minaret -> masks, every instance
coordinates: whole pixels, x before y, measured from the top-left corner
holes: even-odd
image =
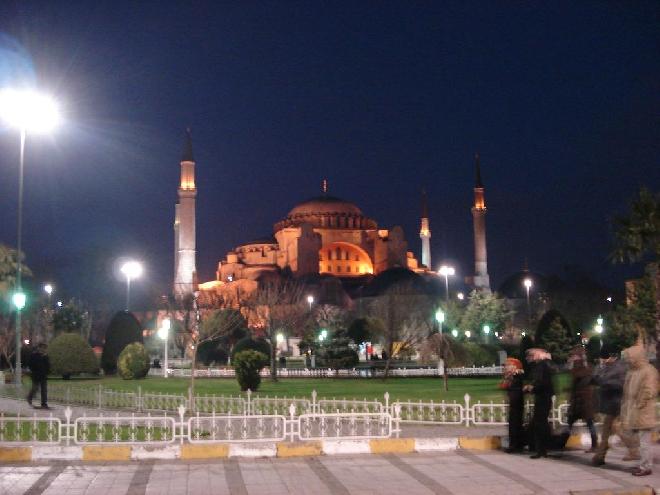
[[[431,233],[429,225],[429,220],[426,191],[423,188],[422,193],[422,208],[421,219],[420,236],[422,243],[422,264],[426,266],[430,270],[432,270],[431,261],[430,243]]]
[[[195,221],[195,200],[197,192],[195,184],[195,162],[193,157],[191,136],[190,129],[186,129],[186,134],[183,155],[180,163],[181,171],[180,185],[178,191],[178,202],[175,206],[175,220],[174,225],[175,249],[174,285],[173,290],[175,297],[180,298],[195,291],[194,284],[196,277],[196,244]]]
[[[490,292],[490,288],[489,277],[487,269],[486,225],[485,219],[486,213],[486,208],[484,196],[484,188],[481,177],[479,154],[475,154],[476,179],[474,189],[474,205],[472,209],[474,232],[475,256],[475,272],[473,282],[476,289]]]

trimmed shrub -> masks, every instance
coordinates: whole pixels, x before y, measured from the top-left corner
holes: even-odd
[[[140,379],[146,376],[150,367],[150,361],[149,356],[143,344],[135,342],[128,345],[124,348],[119,356],[117,363],[118,374],[125,380],[134,379]]]
[[[133,314],[127,311],[119,311],[113,317],[106,331],[105,338],[105,342],[101,359],[101,365],[106,375],[112,375],[117,373],[117,361],[120,354],[127,345],[134,342],[143,343],[142,330],[140,324]]]
[[[265,354],[266,356],[270,356],[271,350],[271,346],[266,340],[261,338],[253,339],[250,337],[246,337],[246,338],[239,340],[234,346],[232,350],[232,361],[236,354],[243,351],[248,350],[253,350]]]
[[[260,385],[261,379],[259,372],[262,368],[268,364],[269,360],[267,354],[252,350],[245,350],[235,354],[232,361],[234,366],[237,378],[241,391],[251,390],[256,391]]]
[[[52,340],[49,346],[48,353],[51,366],[51,373],[57,375],[61,375],[66,381],[73,375],[84,373],[95,374],[99,373],[99,366],[98,361],[91,347],[80,335],[73,333],[62,333]]]
[[[321,365],[337,370],[347,368],[352,368],[358,363],[359,359],[356,350],[351,347],[351,340],[348,336],[346,330],[338,330],[333,332],[328,342],[320,347],[317,354],[319,358]]]

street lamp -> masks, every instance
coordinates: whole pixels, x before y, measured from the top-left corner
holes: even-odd
[[[450,266],[443,265],[440,267],[439,274],[443,276],[444,276],[445,280],[446,292],[446,299],[448,302],[449,298],[449,294],[448,277],[451,276],[455,275],[455,270],[454,268]]]
[[[462,301],[465,298],[464,293],[460,292],[457,294],[457,298]]]
[[[143,270],[141,263],[134,261],[129,261],[124,263],[121,267],[121,272],[125,275],[127,283],[126,302],[126,311],[129,311],[130,303],[130,288],[131,280],[137,278],[142,274]]]
[[[308,295],[307,297],[307,301],[309,305],[309,309],[311,313],[313,302],[314,304],[314,297],[312,295]]]
[[[48,307],[50,310],[51,304],[51,297],[54,290],[54,288],[52,284],[48,283],[44,285],[43,289],[46,294],[47,294],[48,300]]]
[[[328,333],[326,329],[322,329],[319,336],[319,340],[320,342],[324,341],[327,337]]]
[[[457,338],[459,333],[457,329],[453,329],[451,333],[454,338]]]
[[[530,293],[530,288],[532,287],[533,283],[531,278],[525,278],[523,282],[523,284],[526,290],[526,301],[527,305],[528,321],[528,326],[531,326],[531,316]]]
[[[164,342],[164,358],[163,377],[168,379],[168,348],[169,346],[168,341],[169,337],[169,333],[171,326],[171,320],[168,318],[164,318],[162,322],[161,327],[158,331],[158,335]]]
[[[468,340],[471,336],[471,331],[467,330],[466,329],[465,334],[465,335]]]
[[[486,325],[483,325],[483,332],[485,336],[485,340],[487,343],[491,329],[489,325],[488,324],[484,324]]]
[[[27,133],[47,133],[55,127],[60,119],[58,108],[53,99],[46,95],[40,94],[32,90],[3,89],[0,93],[0,117],[9,125],[19,130],[20,136],[18,191],[17,247],[16,288],[16,294],[22,293],[22,231],[23,215],[22,211],[25,145]],[[14,380],[16,385],[21,385],[21,308],[16,308],[16,362]]]
[[[443,309],[438,309],[435,315],[436,321],[438,322],[439,326],[439,332],[442,333],[442,324],[444,323],[445,319],[445,313],[441,310]]]

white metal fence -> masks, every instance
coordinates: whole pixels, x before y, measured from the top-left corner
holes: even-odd
[[[325,368],[306,368],[302,369],[296,368],[278,368],[277,373],[280,378],[315,378],[338,377],[351,378],[374,377],[384,377],[384,369],[380,367],[365,367],[359,368],[334,370]],[[502,366],[447,368],[448,376],[497,376],[502,374]],[[390,376],[405,377],[418,377],[443,376],[443,371],[437,367],[416,368],[392,368],[388,371]],[[209,368],[195,369],[195,377],[206,378],[235,378],[235,369],[230,367],[222,368]],[[192,372],[191,368],[177,368],[169,366],[168,371],[168,376],[175,377],[190,377]],[[149,376],[163,376],[163,369],[153,368],[149,370]],[[263,377],[270,377],[270,368],[263,368],[259,374]]]

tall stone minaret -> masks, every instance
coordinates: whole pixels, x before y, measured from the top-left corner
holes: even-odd
[[[421,225],[419,234],[422,242],[422,264],[426,266],[430,270],[432,270],[431,261],[430,243],[431,233],[429,225],[429,217],[428,212],[427,197],[425,189],[422,189],[422,202]]]
[[[486,213],[486,208],[484,196],[484,188],[481,177],[479,154],[475,154],[476,180],[474,190],[474,204],[471,211],[472,211],[474,229],[475,258],[475,272],[473,282],[476,289],[482,290],[490,292],[490,288],[489,277],[487,269],[486,225],[485,219]]]
[[[176,298],[181,298],[195,290],[194,285],[196,278],[196,243],[195,220],[195,200],[197,192],[195,184],[195,162],[193,157],[191,136],[190,129],[186,129],[186,134],[183,155],[180,163],[181,171],[180,184],[178,190],[178,202],[175,206],[175,220],[174,224],[175,250],[174,283],[173,291]]]

